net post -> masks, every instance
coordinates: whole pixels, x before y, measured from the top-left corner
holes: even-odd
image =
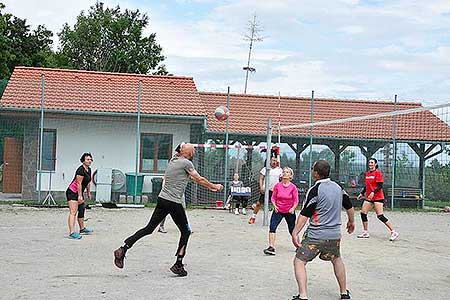
[[[223,203],[224,207],[227,200],[227,194],[228,166],[228,154],[229,134],[229,118],[226,119],[225,141],[225,159],[224,166],[225,164],[224,177],[224,185],[223,192],[224,190],[223,199]],[[229,112],[230,100],[230,88],[228,85],[227,92],[227,101],[226,106]]]
[[[268,220],[269,208],[268,210],[269,202],[269,183],[271,152],[272,127],[272,119],[270,118],[268,119],[267,128],[267,136],[266,161],[265,168],[266,168],[265,172],[264,185],[265,189],[264,196],[264,209],[263,226],[267,226],[268,224]]]
[[[397,126],[396,121],[397,123],[397,115],[393,114],[393,155],[392,165],[391,184],[391,197],[390,202],[391,210],[395,209],[394,208],[394,198],[395,190],[394,192],[395,184],[396,169],[397,149]],[[398,111],[397,110],[397,95],[395,95],[394,98],[394,112]]]
[[[44,119],[44,109],[45,87],[45,76],[46,75],[42,74],[41,79],[41,87],[42,95],[41,93],[40,114],[40,124],[39,128],[40,132],[39,141],[39,155],[38,176],[38,196],[37,194],[38,203],[41,204],[41,199],[42,177],[42,173],[43,143]]]
[[[142,82],[143,81],[139,80],[138,87],[137,109],[137,116],[136,135],[136,139],[135,160],[135,172],[134,177],[135,175],[134,186],[134,190],[133,201],[136,205],[137,193],[138,179],[139,161],[140,139],[140,124],[141,104],[142,86]]]
[[[311,187],[312,183],[312,174],[311,170],[312,166],[312,159],[313,141],[313,137],[314,109],[314,90],[312,90],[311,98],[311,102],[310,121],[311,124],[310,129],[310,137],[309,156],[309,187]]]

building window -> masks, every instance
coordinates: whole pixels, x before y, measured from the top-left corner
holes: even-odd
[[[140,168],[141,172],[164,172],[172,155],[172,150],[173,136],[169,134],[146,134],[141,134],[141,157]]]
[[[56,129],[44,129],[43,133],[42,150],[42,170],[49,171],[55,171],[56,151]]]

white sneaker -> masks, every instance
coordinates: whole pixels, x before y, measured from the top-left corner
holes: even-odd
[[[237,209],[235,209],[235,215],[239,215],[239,210]]]
[[[370,236],[368,232],[369,231],[365,231],[365,229],[362,233],[357,236],[357,238],[369,238]]]
[[[399,237],[399,233],[395,231],[393,231],[392,230],[391,235],[389,239],[390,241],[394,241],[395,240]]]
[[[245,215],[246,215],[246,209],[244,207],[242,210],[242,214]]]

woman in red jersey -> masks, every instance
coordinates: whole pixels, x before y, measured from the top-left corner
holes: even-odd
[[[392,223],[384,216],[383,211],[384,202],[383,183],[383,175],[378,168],[377,160],[375,158],[371,158],[368,163],[369,169],[366,173],[364,179],[365,185],[360,193],[357,198],[358,200],[362,199],[365,194],[365,199],[362,206],[361,211],[361,217],[363,225],[363,232],[357,238],[369,238],[370,236],[368,232],[368,221],[367,214],[370,209],[374,208],[378,219],[386,225],[390,232],[390,240],[393,241],[397,239],[399,235],[399,233],[395,231]]]

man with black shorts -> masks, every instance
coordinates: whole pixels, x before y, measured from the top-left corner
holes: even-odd
[[[292,240],[297,249],[294,265],[295,275],[298,284],[299,294],[292,299],[302,300],[307,299],[307,281],[306,264],[311,261],[317,256],[323,260],[332,262],[336,278],[340,289],[341,299],[351,299],[348,289],[347,291],[345,266],[340,256],[341,224],[341,210],[344,206],[348,217],[347,230],[350,235],[354,230],[354,210],[351,202],[348,196],[342,188],[336,183],[330,180],[329,176],[330,172],[330,166],[328,162],[323,160],[319,160],[314,163],[312,170],[313,177],[316,181],[314,186],[309,189],[306,196],[306,201],[304,206],[298,217],[292,236]],[[308,220],[309,218],[309,225],[304,234],[301,243],[299,239],[299,234]]]
[[[184,208],[183,208],[181,199],[185,191],[186,185],[190,179],[212,191],[221,191],[224,187],[220,184],[214,184],[210,182],[205,178],[199,175],[191,161],[195,152],[193,145],[189,144],[182,144],[180,152],[171,159],[164,174],[165,181],[164,185],[158,197],[157,204],[149,222],[145,227],[139,230],[133,235],[129,237],[124,241],[124,245],[114,251],[115,265],[119,268],[123,268],[125,255],[127,251],[141,238],[152,233],[155,229],[169,213],[180,231],[181,235],[176,253],[177,258],[175,264],[169,269],[175,274],[179,276],[187,276],[187,272],[184,268],[182,261],[185,255],[187,244],[190,234],[190,229]]]

